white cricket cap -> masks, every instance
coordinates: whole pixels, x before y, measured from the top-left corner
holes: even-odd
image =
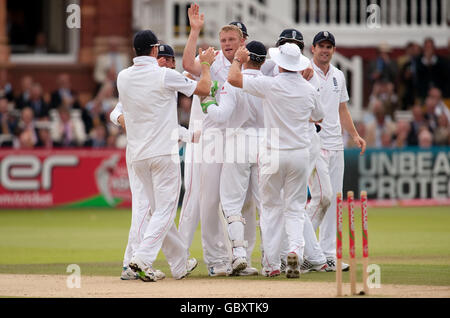
[[[284,69],[291,71],[301,71],[307,68],[310,64],[309,59],[302,55],[300,48],[296,44],[292,43],[287,43],[276,48],[270,48],[269,53],[271,58],[276,64]]]

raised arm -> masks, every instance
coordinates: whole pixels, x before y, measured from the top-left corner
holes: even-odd
[[[194,94],[201,96],[209,96],[211,88],[211,84],[210,67],[214,61],[215,57],[214,49],[211,47],[204,52],[199,48],[199,61],[201,69],[201,75],[200,79],[197,84],[196,91],[195,89]]]
[[[235,57],[229,71],[228,77],[228,81],[231,85],[235,87],[242,88],[243,86],[243,76],[241,71],[242,65],[243,64],[248,62],[250,58],[249,55],[249,51],[244,47],[240,47],[236,52]]]
[[[188,15],[191,29],[190,30],[189,37],[184,50],[183,55],[182,63],[184,70],[196,76],[200,76],[202,69],[200,61],[196,60],[196,51],[197,43],[200,32],[203,27],[204,23],[204,15],[199,13],[199,8],[198,4],[192,4],[188,10]]]
[[[355,143],[361,150],[360,155],[364,155],[366,148],[366,143],[364,139],[360,137],[355,127],[350,113],[347,106],[347,102],[346,104],[345,102],[340,104],[339,108],[339,112],[341,125],[350,135]]]

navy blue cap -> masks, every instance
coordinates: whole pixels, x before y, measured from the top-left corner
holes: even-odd
[[[303,49],[304,45],[304,42],[302,33],[296,29],[286,29],[282,31],[276,44],[277,47],[287,42],[300,44],[300,48]]]
[[[165,56],[168,57],[173,57],[175,56],[174,51],[171,46],[170,46],[166,44],[161,44],[158,49],[158,58],[161,57]]]
[[[313,46],[314,46],[319,43],[325,41],[329,41],[333,46],[337,46],[335,44],[335,39],[333,35],[329,32],[327,31],[324,31],[320,32],[314,37],[313,42]]]
[[[262,62],[266,59],[267,51],[263,43],[256,41],[252,41],[246,45],[246,47],[250,53],[250,59],[257,62]]]
[[[157,36],[150,30],[144,30],[136,33],[133,43],[134,43],[134,47],[137,53],[139,53],[149,49],[155,46],[159,45]]]
[[[241,22],[232,22],[228,24],[230,25],[234,25],[238,27],[242,32],[244,36],[244,37],[248,37],[249,36],[247,30],[246,26]]]

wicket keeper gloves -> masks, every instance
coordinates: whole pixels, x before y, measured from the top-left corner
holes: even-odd
[[[212,83],[211,92],[209,96],[205,97],[201,103],[201,105],[203,113],[207,114],[207,110],[209,106],[214,105],[218,105],[216,99],[216,94],[218,90],[218,83],[217,81],[213,81]]]

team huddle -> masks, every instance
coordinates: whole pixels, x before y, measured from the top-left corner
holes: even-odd
[[[133,65],[118,74],[119,103],[111,114],[111,121],[127,131],[126,158],[132,196],[132,219],[121,279],[128,280],[158,281],[166,275],[152,266],[160,250],[165,254],[174,279],[182,279],[195,269],[198,263],[195,258],[189,258],[189,249],[200,221],[204,262],[210,276],[235,276],[262,275],[270,278],[285,273],[287,278],[299,278],[301,273],[336,270],[336,203],[333,198],[337,192],[342,192],[344,164],[343,128],[364,154],[366,142],[358,135],[347,107],[348,98],[344,74],[330,63],[336,45],[334,36],[329,32],[319,32],[313,40],[311,61],[303,55],[304,44],[301,32],[294,29],[283,30],[275,46],[267,51],[262,42],[246,40],[249,36],[244,24],[235,21],[221,29],[219,35],[221,50],[216,51],[212,48],[197,50],[197,42],[204,23],[204,16],[199,13],[199,5],[193,4],[188,11],[191,31],[183,53],[183,75],[175,71],[175,57],[172,47],[158,44],[157,36],[150,30],[138,32],[134,38],[135,57]],[[189,97],[193,96],[189,130],[178,125],[177,110],[177,92]],[[178,228],[175,223],[181,185],[181,175],[178,150],[180,142],[186,142],[184,181],[185,190]],[[258,213],[261,236],[261,272],[251,265],[256,239],[256,213]],[[312,199],[308,203],[308,187]],[[342,270],[349,270],[345,263]]]

